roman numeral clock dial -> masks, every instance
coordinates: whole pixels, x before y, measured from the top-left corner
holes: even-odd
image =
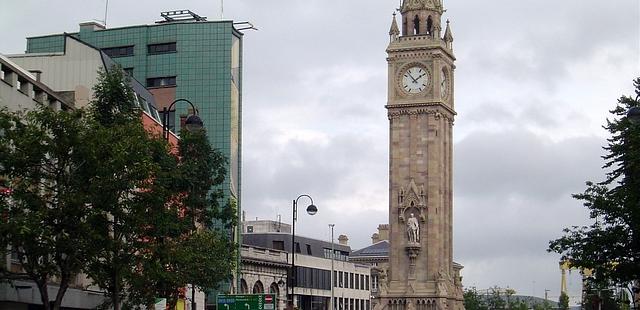
[[[403,73],[402,77],[401,86],[404,91],[410,94],[417,94],[423,92],[427,88],[429,81],[429,75],[427,70],[420,66],[413,66],[408,69]]]

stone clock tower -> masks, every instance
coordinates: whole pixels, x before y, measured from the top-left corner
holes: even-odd
[[[379,278],[380,297],[375,304],[376,310],[464,310],[460,272],[462,266],[453,262],[453,240],[452,167],[453,151],[452,128],[455,114],[454,105],[454,70],[453,38],[448,21],[443,27],[441,20],[443,12],[442,0],[404,0],[401,5],[401,27],[398,27],[395,14],[392,23],[388,48],[388,116],[390,123],[390,166],[389,219],[390,233],[389,268]]]

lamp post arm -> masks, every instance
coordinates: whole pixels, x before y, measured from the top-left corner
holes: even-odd
[[[300,198],[305,197],[309,198],[309,201],[310,199],[312,205],[314,204],[313,201],[312,197],[306,194],[301,194],[303,195],[298,196],[295,201],[295,204],[293,205],[297,205],[297,202]]]
[[[172,109],[174,105],[178,102],[183,101],[189,103],[193,110],[196,115],[200,112],[198,110],[192,102],[186,99],[184,99],[180,98],[173,101],[169,106],[167,110],[170,112],[172,112]]]
[[[168,140],[169,136],[169,128],[168,124],[169,120],[169,114],[170,112],[174,112],[173,108],[176,103],[182,101],[186,102],[190,105],[193,110],[195,115],[196,115],[200,114],[198,110],[192,102],[186,99],[184,99],[180,98],[173,101],[168,107],[164,107],[163,110],[163,138],[167,140]]]

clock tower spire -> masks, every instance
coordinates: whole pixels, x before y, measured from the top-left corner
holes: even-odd
[[[390,42],[387,48],[388,76],[388,100],[386,106],[390,125],[389,194],[389,266],[384,278],[379,280],[380,298],[376,298],[376,310],[464,310],[460,272],[462,266],[453,262],[453,124],[456,113],[454,109],[454,82],[455,58],[452,44],[453,38],[449,24],[443,32],[441,20],[444,11],[441,0],[403,0],[399,10],[401,14],[401,28],[397,25],[395,13],[390,30]]]

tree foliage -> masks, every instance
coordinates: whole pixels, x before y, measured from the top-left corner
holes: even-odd
[[[610,111],[613,116],[604,126],[611,134],[606,147],[607,154],[603,157],[605,164],[603,168],[607,170],[605,180],[599,183],[587,182],[587,188],[583,193],[572,195],[577,199],[582,201],[584,206],[589,209],[591,218],[595,221],[591,225],[564,229],[565,236],[550,242],[548,250],[562,254],[562,259],[567,260],[575,267],[593,269],[595,280],[605,283],[611,282],[621,284],[628,284],[640,277],[640,125],[632,123],[626,115],[629,108],[639,106],[637,98],[640,94],[640,78],[634,80],[636,99],[622,95],[614,109]]]
[[[159,136],[151,134],[144,128],[134,95],[120,69],[116,67],[99,73],[99,80],[94,89],[95,97],[88,110],[54,111],[45,107],[23,114],[0,110],[0,171],[2,186],[13,189],[10,196],[0,196],[0,211],[3,215],[0,227],[0,247],[13,249],[25,273],[12,273],[8,270],[0,270],[0,277],[7,279],[31,279],[37,283],[46,309],[58,309],[72,277],[81,272],[107,293],[109,304],[113,309],[142,307],[151,304],[155,297],[166,297],[175,304],[180,289],[191,283],[202,289],[214,288],[222,280],[228,278],[235,262],[235,247],[224,230],[234,225],[234,211],[229,202],[222,201],[221,187],[225,173],[225,158],[209,146],[205,132],[183,133],[177,154],[172,154],[166,141]],[[54,279],[60,283],[60,289],[50,308],[47,286]]]
[[[2,218],[0,229],[0,247],[6,257],[5,249],[10,249],[23,271],[2,270],[1,275],[6,279],[31,279],[37,284],[45,309],[58,309],[73,276],[81,270],[86,259],[94,253],[88,237],[93,229],[85,219],[90,216],[91,210],[86,208],[85,192],[88,184],[81,179],[79,170],[85,163],[83,156],[87,147],[87,141],[92,138],[86,132],[87,125],[81,111],[56,111],[41,105],[36,110],[26,113],[11,113],[5,109],[0,111],[0,172],[5,180],[3,185],[11,189],[11,195],[0,196],[0,211]],[[48,292],[49,280],[54,277],[59,280],[59,289],[51,304]]]
[[[475,287],[469,289],[465,289],[463,293],[464,301],[464,306],[466,310],[489,310],[484,300],[478,293]]]
[[[558,307],[559,305],[559,310],[568,310],[569,308],[569,297],[565,292],[561,292],[560,297],[559,295],[559,300]]]
[[[224,180],[226,159],[211,147],[204,131],[182,132],[178,147],[180,156],[177,167],[171,174],[171,179],[174,183],[174,192],[182,193],[177,213],[172,213],[152,211],[151,216],[162,217],[163,225],[150,226],[146,239],[149,246],[153,248],[141,263],[141,268],[145,271],[140,282],[143,286],[152,283],[153,288],[147,297],[160,296],[167,298],[169,306],[175,306],[180,292],[174,288],[192,284],[201,289],[215,288],[224,280],[228,280],[234,267],[236,251],[226,229],[235,224],[234,209],[227,201],[223,206],[221,185]],[[144,287],[140,287],[140,292],[144,291]]]

